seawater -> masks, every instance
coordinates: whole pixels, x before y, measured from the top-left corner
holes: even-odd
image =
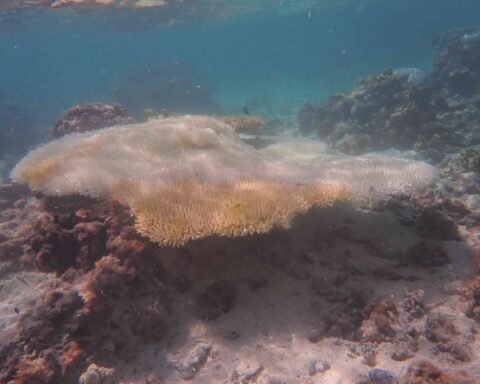
[[[169,5],[158,9],[101,8],[5,10],[0,2],[0,383],[97,383],[102,375],[120,383],[177,383],[190,378],[196,383],[256,382],[323,383],[408,382],[404,377],[433,369],[415,363],[428,359],[451,374],[464,369],[478,382],[480,299],[479,257],[480,253],[480,66],[480,0],[167,0]],[[141,123],[158,114],[253,115],[249,121],[269,121],[257,135],[238,135],[210,117],[183,116],[75,135],[54,141],[50,131],[63,112],[78,103],[119,102]],[[342,99],[318,107],[338,92],[350,92],[361,77],[380,73],[386,68],[392,68]],[[447,55],[432,44],[436,36],[457,27],[462,31],[449,35]],[[435,54],[445,67],[431,65]],[[302,212],[316,204],[323,208]]]
[[[389,68],[414,67],[428,70],[433,52],[432,40],[437,33],[456,27],[474,25],[480,18],[480,3],[475,0],[424,0],[384,1],[321,6],[321,1],[283,12],[281,0],[256,12],[237,15],[170,15],[166,19],[164,10],[82,12],[70,10],[25,11],[14,15],[5,13],[0,20],[0,97],[27,105],[34,115],[35,130],[48,130],[63,111],[76,103],[116,101],[115,87],[123,73],[140,68],[154,67],[166,62],[179,62],[188,66],[193,75],[195,86],[203,87],[215,102],[215,109],[204,112],[239,114],[244,106],[248,106],[251,113],[273,117],[293,117],[305,102],[319,102],[336,92],[352,88],[359,77]],[[140,78],[132,91],[131,100],[145,85]],[[145,108],[149,107],[147,98]]]

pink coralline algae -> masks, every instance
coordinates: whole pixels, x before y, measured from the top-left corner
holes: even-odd
[[[118,206],[109,204],[83,201],[76,208],[73,200],[49,202],[47,198],[43,205],[47,211],[42,218],[33,224],[29,251],[39,269],[46,272],[56,272],[58,277],[48,290],[29,309],[22,313],[17,328],[17,337],[0,349],[0,383],[76,383],[91,359],[101,364],[110,364],[113,360],[131,358],[139,346],[162,337],[166,329],[170,309],[169,296],[165,287],[166,274],[153,245],[138,235],[133,227],[132,219]]]

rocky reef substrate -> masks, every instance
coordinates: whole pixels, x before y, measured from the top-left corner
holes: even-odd
[[[197,383],[336,383],[375,384],[478,383],[480,379],[480,344],[477,336],[480,325],[480,150],[473,138],[476,114],[475,92],[459,92],[456,72],[475,71],[469,60],[476,36],[474,30],[449,33],[439,39],[440,48],[433,75],[424,76],[416,71],[389,71],[369,79],[352,94],[338,96],[339,105],[352,102],[344,120],[338,120],[331,103],[323,107],[310,107],[317,118],[328,109],[333,129],[326,136],[333,147],[342,148],[337,142],[349,134],[364,134],[369,145],[346,150],[352,153],[389,148],[399,140],[397,149],[417,149],[440,167],[439,180],[414,195],[396,195],[356,210],[344,203],[325,209],[315,209],[293,221],[289,229],[277,229],[268,234],[234,239],[207,238],[179,248],[159,247],[135,233],[133,220],[122,205],[74,196],[67,198],[46,197],[15,184],[3,183],[0,187],[0,383],[179,383],[190,381]],[[256,118],[227,117],[239,132],[261,132],[264,122]],[[392,122],[412,107],[419,128],[414,132]],[[371,103],[378,109],[362,117],[354,103]],[[340,125],[354,122],[357,129],[336,138]],[[314,120],[305,132],[320,132],[326,119]],[[72,131],[90,130],[84,123],[91,120],[86,111],[82,119]],[[276,139],[253,135],[247,139],[259,145]],[[391,136],[379,128],[391,123]]]
[[[134,123],[134,118],[129,114],[127,109],[121,105],[116,103],[93,103],[89,104],[82,104],[76,105],[64,112],[63,116],[57,121],[51,131],[51,135],[55,137],[60,137],[66,134],[76,133],[94,130],[111,126]]]
[[[479,98],[480,80],[480,31],[476,29],[453,30],[436,38],[437,51],[431,74],[415,68],[388,69],[381,73],[361,79],[354,90],[332,96],[326,104],[318,106],[310,104],[305,105],[298,115],[299,128],[303,132],[317,135],[334,147],[346,153],[357,154],[375,150],[394,148],[400,150],[415,150],[434,163],[440,162],[447,155],[478,144],[480,140],[477,129],[480,118]]]
[[[165,272],[150,243],[139,238],[132,226],[131,219],[117,206],[78,199],[70,199],[60,202],[32,197],[12,185],[2,185],[2,196],[8,201],[12,196],[20,197],[12,206],[2,211],[0,256],[2,261],[2,346],[0,354],[0,383],[75,383],[93,358],[99,364],[109,363],[118,358],[132,358],[140,346],[149,341],[158,340],[165,332],[169,312],[170,300],[164,284]],[[27,291],[19,294],[11,278],[18,279]],[[41,278],[37,271],[42,272],[45,277]]]
[[[55,198],[34,194],[25,188],[9,183],[1,185],[0,250],[2,288],[0,292],[0,362],[2,383],[179,383],[191,380],[200,383],[303,383],[307,382],[392,383],[477,383],[480,377],[478,362],[480,347],[476,336],[480,322],[479,278],[477,269],[480,240],[480,216],[453,195],[449,197],[441,180],[414,196],[396,196],[360,210],[344,205],[315,210],[293,222],[291,228],[274,230],[271,234],[232,239],[208,238],[180,248],[160,247],[137,235],[132,219],[121,205],[77,197]]]

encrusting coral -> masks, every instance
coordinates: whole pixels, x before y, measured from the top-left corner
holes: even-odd
[[[282,148],[272,152],[257,150],[242,141],[232,127],[213,118],[198,116],[181,116],[150,121],[146,123],[126,125],[66,136],[44,145],[28,154],[12,171],[12,178],[48,195],[62,196],[76,194],[115,200],[129,207],[137,220],[137,228],[140,233],[163,245],[179,246],[190,240],[216,235],[232,237],[267,232],[277,225],[287,225],[290,219],[314,206],[326,206],[336,201],[350,201],[419,187],[430,181],[434,173],[433,168],[423,163],[373,155],[356,158],[315,153],[306,161],[297,162],[286,142],[282,147],[289,156],[282,156]]]

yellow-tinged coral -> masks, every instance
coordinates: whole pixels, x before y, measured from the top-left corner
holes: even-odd
[[[36,164],[30,168],[25,169],[19,176],[24,180],[28,182],[32,189],[37,190],[41,189],[42,185],[44,185],[49,178],[54,177],[60,173],[61,168],[59,162],[54,160],[46,160]]]
[[[286,224],[294,215],[306,212],[311,206],[326,206],[336,201],[347,200],[351,197],[345,188],[334,188],[328,185],[293,186],[289,184],[250,179],[252,180],[239,180],[226,184],[206,185],[186,180],[173,185],[168,188],[145,197],[138,201],[131,201],[132,210],[137,218],[137,226],[140,232],[155,241],[165,245],[181,245],[188,241],[213,235],[234,237],[257,233],[266,233],[276,225]]]
[[[154,119],[156,117],[154,109],[150,108],[145,108],[144,110],[144,114],[147,119],[150,120]]]
[[[212,118],[197,116],[181,116],[104,129],[62,137],[31,152],[13,169],[12,176],[16,181],[29,183],[32,188],[53,195],[81,194],[96,197],[114,199],[128,206],[136,217],[139,232],[160,244],[178,246],[192,240],[215,235],[232,237],[267,232],[277,225],[286,225],[294,216],[305,212],[313,206],[325,206],[337,201],[351,201],[417,187],[429,181],[434,173],[432,168],[426,164],[381,156],[367,156],[355,158],[328,155],[320,151],[321,146],[309,145],[309,155],[305,157],[304,145],[297,140],[285,141],[273,150],[257,150],[243,142],[232,127]]]

